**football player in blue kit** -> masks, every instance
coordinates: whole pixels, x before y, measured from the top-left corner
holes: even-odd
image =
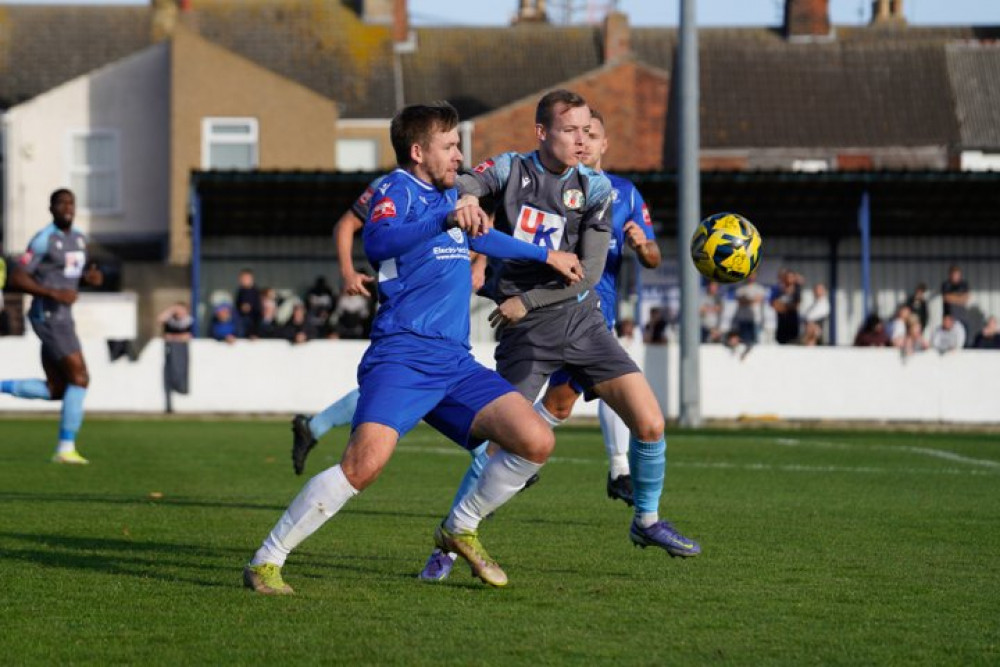
[[[369,210],[371,200],[380,184],[387,177],[383,175],[373,180],[348,210],[336,222],[333,233],[341,276],[343,294],[371,297],[368,286],[375,278],[354,270],[352,254],[353,240],[356,232],[362,229]],[[341,426],[352,422],[359,395],[356,387],[315,415],[295,414],[291,420],[292,442],[291,456],[295,474],[302,475],[306,458],[322,436],[334,427]],[[485,255],[475,253],[472,263],[472,291],[476,292],[482,287],[485,271]],[[485,450],[486,443],[469,452],[475,456]]]
[[[499,306],[491,315],[491,322],[502,329],[495,355],[498,372],[533,402],[550,375],[563,367],[580,388],[602,399],[626,422],[630,432],[628,452],[633,489],[635,515],[628,534],[635,545],[661,547],[671,556],[691,557],[700,554],[700,546],[658,516],[667,459],[663,415],[646,379],[609,330],[593,290],[604,270],[611,233],[610,209],[613,188],[607,177],[581,164],[591,119],[585,99],[568,90],[555,90],[542,97],[536,109],[537,150],[526,154],[506,153],[482,162],[471,174],[458,177],[457,184],[460,194],[494,198],[500,202],[496,215],[496,228],[520,239],[552,249],[562,249],[576,253],[583,264],[585,280],[566,287],[549,270],[521,261],[491,259],[488,290]],[[420,576],[426,580],[446,577],[451,563],[444,550],[434,550]],[[463,483],[483,464],[482,457],[472,463]]]
[[[602,314],[609,329],[613,331],[617,320],[618,298],[618,281],[626,244],[633,249],[640,264],[646,268],[656,268],[661,260],[648,209],[640,193],[630,181],[622,177],[604,172],[612,185],[611,234],[607,258],[602,276],[595,289],[599,297]],[[609,463],[609,470],[606,489],[609,498],[621,500],[631,507],[634,503],[628,456],[629,430],[623,420],[602,399],[599,403],[598,413]],[[583,391],[566,370],[560,369],[550,376],[547,390],[536,409],[553,427],[563,423],[570,415],[573,406]],[[591,108],[591,120],[581,163],[600,173],[602,157],[609,147],[603,115]]]
[[[261,594],[289,594],[293,590],[284,582],[281,570],[289,553],[378,477],[400,438],[422,419],[466,449],[488,439],[500,445],[474,487],[435,530],[434,541],[442,549],[455,552],[469,562],[473,574],[494,587],[507,584],[506,574],[484,549],[477,535],[481,519],[509,500],[544,463],[555,444],[551,431],[525,398],[497,374],[475,362],[469,348],[470,248],[491,256],[544,263],[566,280],[578,282],[583,272],[575,255],[530,245],[489,230],[489,218],[476,204],[456,208],[457,192],[453,187],[462,155],[458,149],[457,112],[448,104],[406,106],[394,117],[389,130],[399,166],[376,189],[362,234],[366,253],[377,272],[381,306],[372,327],[371,342],[358,369],[359,398],[352,425],[352,434],[339,464],[313,477],[296,497],[244,569],[244,585]]]
[[[28,315],[29,322],[42,343],[41,359],[46,379],[9,379],[0,381],[0,392],[27,399],[62,400],[57,447],[51,459],[56,464],[85,465],[90,462],[77,452],[76,437],[84,418],[84,401],[89,383],[89,376],[72,315],[72,305],[76,300],[81,281],[97,286],[104,282],[101,272],[87,263],[85,235],[72,227],[75,214],[75,197],[69,189],[58,189],[50,197],[50,211],[53,221],[32,238],[18,268],[10,273],[8,287],[34,296]]]

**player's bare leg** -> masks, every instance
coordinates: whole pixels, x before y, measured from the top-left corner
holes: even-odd
[[[670,523],[659,519],[659,504],[664,482],[666,459],[666,443],[664,437],[664,418],[651,388],[642,373],[634,372],[594,385],[594,390],[622,419],[629,427],[632,436],[629,445],[629,459],[632,476],[635,507],[635,516],[630,529],[630,538],[638,547],[657,546],[664,549],[672,556],[694,556],[700,553],[700,545],[676,531]]]
[[[280,570],[290,552],[338,512],[353,497],[376,479],[392,455],[398,440],[398,432],[392,428],[378,423],[363,423],[356,428],[345,450],[340,464],[332,467],[310,479],[289,506],[244,570],[244,584],[259,593],[270,594],[287,594],[293,591],[282,579]]]
[[[489,459],[475,487],[454,507],[435,533],[435,544],[443,551],[453,551],[469,562],[474,575],[493,586],[504,586],[507,582],[507,576],[481,545],[478,538],[478,527],[483,518],[497,509],[515,495],[532,475],[536,474],[552,452],[555,440],[552,431],[520,394],[511,392],[496,399],[480,411],[473,422],[470,434],[477,439],[488,438],[499,446],[500,450]]]

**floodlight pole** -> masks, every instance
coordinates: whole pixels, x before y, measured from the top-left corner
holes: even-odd
[[[700,218],[699,109],[698,41],[694,0],[681,0],[678,56],[679,72],[679,102],[678,172],[678,258],[681,289],[680,338],[680,401],[679,422],[682,427],[698,427],[701,423],[699,350],[700,346],[700,323],[699,319],[700,283],[698,274],[690,258],[689,243]]]

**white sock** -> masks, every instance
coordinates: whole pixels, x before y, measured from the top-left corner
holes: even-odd
[[[604,439],[605,448],[609,463],[609,474],[613,480],[623,475],[630,475],[630,470],[628,460],[628,451],[631,434],[624,422],[604,401],[600,401],[598,408],[600,423]]]
[[[566,420],[559,419],[550,413],[544,405],[542,400],[540,399],[533,404],[534,410],[552,427],[554,428],[562,424]]]
[[[636,513],[635,520],[644,528],[651,526],[659,520],[658,512],[654,512],[650,513]]]
[[[539,471],[543,464],[537,464],[500,449],[489,460],[483,470],[478,482],[451,511],[445,521],[445,528],[452,532],[475,532],[483,518],[501,506],[516,494],[530,477]]]
[[[342,508],[358,491],[350,485],[339,464],[318,474],[307,483],[289,506],[256,553],[251,561],[251,566],[267,563],[283,566],[288,554]]]
[[[57,445],[55,453],[57,454],[63,454],[72,452],[76,450],[75,442],[71,440],[60,440]]]

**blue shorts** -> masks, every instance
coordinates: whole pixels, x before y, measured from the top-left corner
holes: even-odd
[[[584,388],[580,383],[575,380],[565,368],[561,368],[553,373],[549,378],[549,387],[556,387],[568,384],[573,391],[578,394],[584,393]]]
[[[466,449],[473,449],[482,443],[482,439],[470,440],[470,430],[475,416],[487,405],[501,396],[516,391],[512,385],[493,371],[479,364],[464,347],[452,346],[445,350],[427,345],[417,349],[412,345],[393,343],[381,345],[375,341],[366,353],[358,369],[359,397],[351,429],[363,423],[376,423],[391,427],[402,437],[422,419],[444,435]]]

